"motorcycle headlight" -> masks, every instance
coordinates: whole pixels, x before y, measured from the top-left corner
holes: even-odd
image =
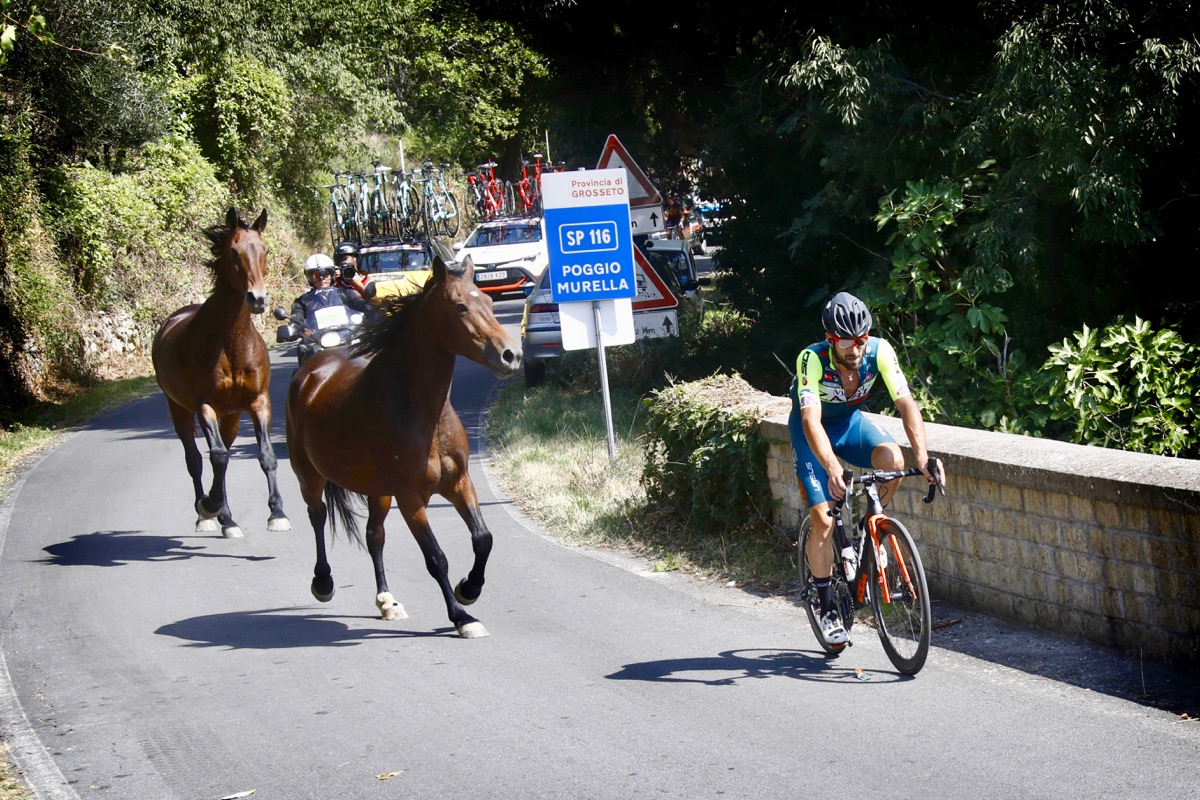
[[[329,348],[339,346],[342,342],[342,337],[339,331],[328,331],[321,334],[319,341],[323,348]]]

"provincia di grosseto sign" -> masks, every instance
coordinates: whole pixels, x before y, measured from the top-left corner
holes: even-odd
[[[554,301],[560,303],[626,298],[633,298],[637,293],[630,219],[628,178],[625,169],[616,169],[543,174],[542,181],[545,230],[549,262],[551,293]]]

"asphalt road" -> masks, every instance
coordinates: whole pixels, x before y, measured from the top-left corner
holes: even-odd
[[[826,659],[794,604],[652,571],[635,559],[556,545],[513,508],[497,488],[477,440],[472,471],[495,542],[483,596],[472,609],[492,635],[473,641],[456,639],[437,589],[398,514],[393,511],[388,559],[391,589],[412,616],[390,624],[377,619],[369,556],[340,537],[329,550],[338,594],[326,605],[310,596],[313,539],[283,445],[282,395],[294,363],[277,352],[274,388],[281,491],[294,531],[268,533],[265,484],[246,425],[229,472],[231,504],[246,539],[194,533],[189,480],[160,395],[110,413],[42,457],[0,507],[0,732],[41,798],[218,799],[254,790],[254,798],[641,798],[876,796],[933,798],[1200,797],[1200,724],[1133,698],[1148,695],[1169,708],[1193,678],[1150,669],[1099,650],[939,606],[936,615],[963,622],[936,632],[928,664],[914,680],[895,674],[876,640],[862,633],[842,658]],[[495,382],[486,369],[460,361],[452,399],[474,435]],[[438,499],[429,514],[457,581],[470,564],[469,536],[452,508]],[[503,323],[516,325],[520,302],[497,304]]]

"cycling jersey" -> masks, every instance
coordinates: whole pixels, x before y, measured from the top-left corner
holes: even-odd
[[[891,344],[876,337],[869,337],[858,370],[859,388],[848,397],[830,354],[831,342],[823,341],[809,346],[797,357],[797,375],[790,388],[792,407],[789,419],[789,432],[798,484],[807,508],[827,501],[826,489],[829,477],[810,446],[802,425],[801,408],[820,405],[822,426],[828,435],[833,452],[848,463],[861,467],[870,467],[872,451],[881,444],[894,441],[886,431],[858,412],[878,377],[882,377],[893,400],[909,394],[908,385]]]
[[[907,381],[899,366],[896,354],[891,344],[877,337],[869,337],[858,369],[859,387],[851,396],[847,396],[830,354],[831,344],[828,340],[811,345],[803,350],[797,358],[797,376],[792,385],[792,400],[802,408],[820,404],[823,424],[831,424],[842,421],[854,413],[867,398],[877,377],[882,377],[893,401],[909,393]]]

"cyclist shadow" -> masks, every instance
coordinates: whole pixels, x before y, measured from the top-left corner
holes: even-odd
[[[655,682],[694,683],[715,686],[736,685],[739,681],[768,678],[788,678],[798,680],[826,682],[854,682],[865,680],[876,682],[891,682],[907,680],[907,676],[892,673],[857,669],[843,660],[834,659],[821,652],[739,649],[724,651],[714,656],[658,660],[628,664],[616,672],[605,676],[609,679]]]

